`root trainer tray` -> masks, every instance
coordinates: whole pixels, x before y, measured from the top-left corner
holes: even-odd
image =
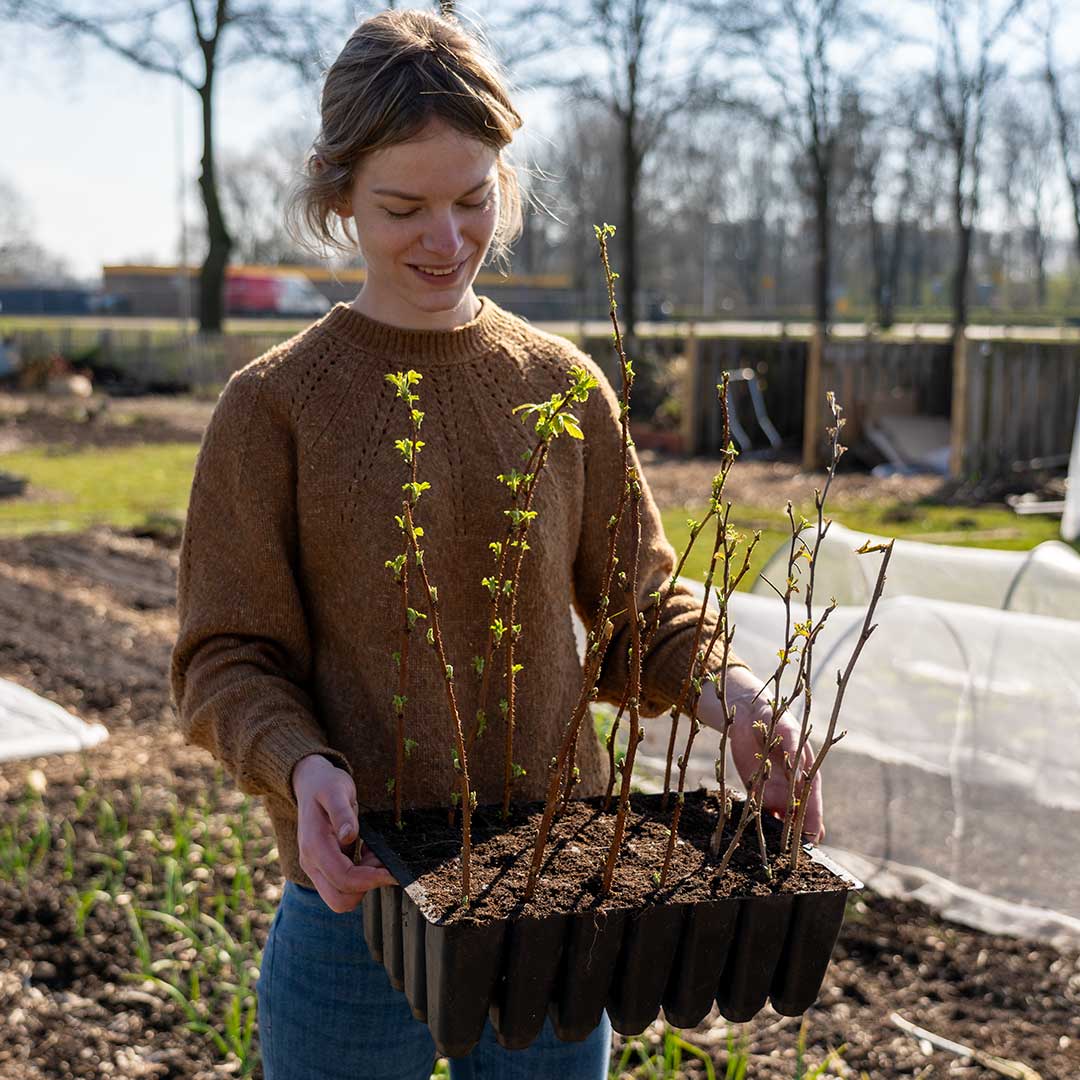
[[[599,845],[615,820],[595,799],[573,802],[555,823],[536,897],[527,905],[522,898],[541,803],[513,808],[509,822],[503,822],[496,807],[480,807],[473,815],[473,897],[468,909],[460,906],[460,830],[449,825],[446,810],[409,812],[400,831],[387,813],[360,815],[362,837],[401,885],[369,892],[363,901],[364,933],[371,954],[384,966],[393,987],[405,993],[414,1017],[427,1023],[441,1056],[462,1057],[476,1045],[489,1015],[500,1044],[511,1049],[525,1048],[537,1037],[548,1014],[559,1039],[579,1042],[597,1026],[606,1007],[613,1028],[625,1036],[641,1033],[662,1009],[675,1027],[695,1027],[716,1003],[727,1020],[744,1023],[769,1001],[781,1015],[800,1015],[815,1001],[842,923],[847,895],[862,884],[812,847],[795,875],[778,866],[771,882],[764,875],[757,846],[744,844],[721,879],[707,846],[720,802],[714,793],[687,794],[672,871],[663,890],[656,885],[671,814],[660,809],[660,796],[634,795],[623,854],[611,894],[601,902],[596,896],[607,848]],[[779,842],[779,823],[769,818],[765,830],[774,854]]]

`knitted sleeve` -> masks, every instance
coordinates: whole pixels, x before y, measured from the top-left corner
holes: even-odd
[[[297,805],[290,781],[294,765],[307,754],[321,753],[352,774],[347,758],[327,745],[306,688],[311,671],[311,655],[302,599],[294,573],[296,559],[295,464],[290,424],[270,403],[263,372],[246,368],[232,377],[215,407],[198,455],[179,559],[177,594],[179,629],[170,664],[171,700],[186,741],[209,750],[247,794],[271,794]]]
[[[585,486],[582,528],[574,566],[575,608],[587,628],[591,628],[600,601],[611,536],[606,524],[616,512],[624,481],[619,398],[599,367],[590,358],[587,365],[600,382],[584,407],[582,427],[585,438]],[[689,668],[700,604],[681,583],[662,606],[660,621],[644,659],[638,708],[643,715],[652,716],[670,709],[679,696]],[[650,593],[665,595],[677,558],[664,533],[660,514],[641,468],[635,448],[630,446],[630,461],[640,479],[640,538],[636,595],[638,611],[644,613],[647,629],[656,611]],[[608,611],[615,628],[598,681],[599,699],[619,705],[630,675],[631,623],[618,577],[619,571],[631,572],[631,515],[628,495],[615,551],[618,561],[612,583]],[[699,648],[706,648],[716,625],[715,610],[710,607],[700,633]],[[717,675],[724,665],[722,642],[716,643],[707,668],[708,675]],[[732,652],[728,662],[733,666],[748,666]]]

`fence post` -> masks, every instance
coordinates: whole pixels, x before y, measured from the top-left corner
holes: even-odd
[[[802,463],[803,469],[815,469],[822,463],[823,402],[822,379],[823,357],[826,333],[823,323],[815,323],[809,345],[805,378]]]
[[[695,325],[692,321],[688,326],[685,348],[686,361],[682,386],[681,433],[685,456],[695,456],[698,451],[699,416],[700,396],[698,391],[699,379],[699,345],[695,330]]]
[[[954,478],[962,478],[964,474],[969,425],[968,404],[968,359],[967,354],[968,342],[965,328],[960,328],[954,339],[952,363],[952,387],[950,429],[950,476]]]

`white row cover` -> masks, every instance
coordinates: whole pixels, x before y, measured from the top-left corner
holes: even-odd
[[[1063,539],[1070,542],[1080,539],[1080,405],[1078,405],[1078,413],[1068,469],[1065,503],[1061,526],[1061,534]]]
[[[1028,551],[1006,551],[897,540],[890,562],[885,597],[913,596],[1074,620],[1080,619],[1080,555],[1061,541],[1047,541]],[[879,556],[853,553],[865,540],[883,544],[888,539],[851,530],[834,520],[819,549],[815,577],[815,599],[824,607],[833,596],[840,605],[866,605],[871,598],[877,574]],[[787,576],[787,548],[786,544],[769,559],[752,590],[757,595],[776,596],[763,578],[782,590]]]
[[[88,724],[56,704],[13,682],[0,679],[0,761],[5,761],[78,751],[94,747],[109,737],[107,729],[100,724]]]
[[[929,597],[896,595],[897,580],[908,581],[894,551],[886,594],[874,616],[878,627],[864,648],[846,693],[838,727],[849,732],[831,752],[823,768],[828,845],[860,856],[857,875],[884,890],[934,899],[945,914],[980,927],[1080,941],[1080,866],[1075,857],[1080,813],[1080,622]],[[840,605],[831,615],[814,651],[812,740],[816,746],[826,730],[840,670],[845,668],[864,621],[866,602]],[[732,597],[733,647],[764,680],[775,670],[784,632],[784,605],[777,596],[741,593]],[[713,786],[717,737],[706,729],[695,742],[688,784]],[[645,762],[661,768],[667,733],[659,729]],[[873,580],[881,555],[856,556]],[[944,575],[950,595],[956,596],[955,581]],[[801,720],[802,698],[791,709]],[[685,581],[701,597],[702,584]],[[947,558],[954,550],[934,547]]]

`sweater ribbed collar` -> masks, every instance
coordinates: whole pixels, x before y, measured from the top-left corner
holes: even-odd
[[[483,355],[505,341],[506,328],[505,315],[493,301],[480,295],[480,311],[473,320],[453,329],[435,330],[401,328],[381,322],[359,312],[344,301],[337,303],[317,324],[327,333],[373,356],[404,358],[415,364],[451,364],[469,361]]]

